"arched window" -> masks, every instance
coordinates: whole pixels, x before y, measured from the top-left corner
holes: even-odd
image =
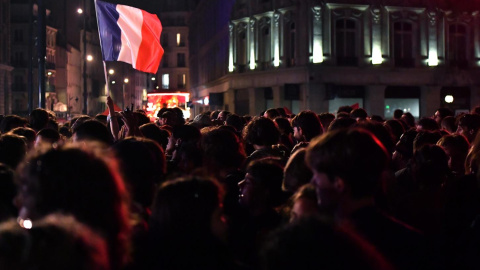
[[[451,24],[448,29],[449,29],[448,36],[448,58],[450,65],[454,66],[467,67],[467,29],[465,25],[456,23],[458,24]]]
[[[414,35],[413,24],[409,22],[402,21],[394,22],[393,29],[394,34],[393,39],[393,47],[395,66],[402,67],[413,67],[415,63],[414,62]]]
[[[356,37],[357,33],[356,27],[357,27],[356,23],[353,19],[345,18],[341,18],[336,20],[335,27],[335,45],[334,45],[337,62],[337,65],[357,65],[358,61],[357,51],[356,46],[357,46]]]

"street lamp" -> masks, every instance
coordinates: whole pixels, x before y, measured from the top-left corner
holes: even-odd
[[[87,0],[83,0],[83,8],[84,9],[80,8],[77,9],[77,13],[83,15],[83,36],[82,34],[83,40],[83,68],[82,72],[83,78],[83,98],[84,104],[82,113],[86,115],[88,112],[87,108],[88,102],[87,97],[88,99],[87,78],[87,73],[86,75],[87,69],[87,61],[91,61],[94,58],[90,55],[88,58],[86,53],[87,47],[86,33],[87,27]]]

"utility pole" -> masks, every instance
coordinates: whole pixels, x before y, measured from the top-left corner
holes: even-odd
[[[88,114],[87,105],[88,107],[88,99],[87,78],[87,41],[86,37],[87,23],[87,18],[88,14],[87,9],[87,0],[83,0],[83,10],[84,8],[83,17],[83,99],[84,103],[83,110],[83,114],[86,115]]]
[[[46,43],[46,11],[43,0],[37,0],[38,10],[37,22],[38,30],[37,44],[38,74],[39,99],[39,108],[45,108],[45,92],[46,89],[45,71]]]
[[[34,108],[33,107],[33,41],[34,33],[33,24],[34,26],[33,19],[33,0],[29,0],[28,5],[28,16],[29,20],[28,37],[28,67],[27,82],[28,104],[28,114],[30,114]]]

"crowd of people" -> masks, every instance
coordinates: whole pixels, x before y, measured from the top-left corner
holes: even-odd
[[[388,120],[348,106],[339,107],[337,115],[306,110],[290,116],[281,108],[269,109],[257,116],[240,116],[227,111],[207,111],[187,121],[179,108],[164,108],[159,111],[155,122],[151,122],[143,110],[114,112],[113,100],[107,97],[109,115],[79,116],[59,125],[53,113],[43,109],[34,109],[27,119],[14,115],[1,116],[0,128],[0,269],[30,270],[91,269],[97,270],[204,269],[438,269],[475,269],[480,267],[480,116],[480,107],[470,113],[457,115],[447,108],[439,108],[433,116],[416,120],[410,113],[399,110]]]

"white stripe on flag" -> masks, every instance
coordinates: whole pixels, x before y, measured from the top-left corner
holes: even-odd
[[[126,62],[131,64],[135,69],[139,48],[142,41],[142,32],[143,18],[142,11],[139,9],[127,6],[121,5],[117,5],[116,9],[119,14],[119,18],[117,22],[121,30],[121,38],[122,46],[118,57],[118,61]]]

